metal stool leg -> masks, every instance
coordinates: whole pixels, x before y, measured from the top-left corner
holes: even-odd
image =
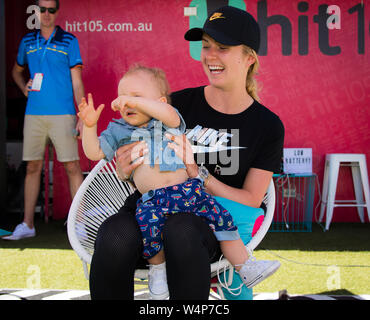
[[[368,173],[366,163],[366,158],[364,155],[359,162],[360,167],[360,171],[363,189],[366,203],[367,212],[369,221],[370,221],[370,195],[369,184]]]
[[[339,161],[329,161],[329,174],[328,181],[329,179],[328,186],[328,191],[326,215],[326,230],[329,230],[329,227],[332,219],[334,206],[335,197],[337,184],[339,169]]]
[[[327,203],[328,187],[328,180],[329,170],[328,165],[329,163],[327,158],[325,161],[324,175],[323,182],[322,196],[322,200],[320,210],[319,222],[323,222],[322,221]]]
[[[352,175],[357,206],[357,209],[359,217],[362,223],[364,223],[364,209],[361,205],[364,203],[363,194],[363,186],[360,171],[359,163],[357,162],[352,162],[351,165]]]

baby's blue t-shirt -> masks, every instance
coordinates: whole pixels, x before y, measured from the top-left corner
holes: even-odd
[[[117,149],[123,145],[138,141],[145,140],[148,146],[149,152],[150,167],[154,167],[155,162],[159,164],[160,171],[175,171],[181,168],[186,168],[183,162],[168,145],[169,140],[163,134],[167,132],[174,135],[179,135],[184,133],[186,128],[185,122],[179,112],[176,110],[180,118],[180,124],[178,128],[169,128],[160,121],[155,119],[151,119],[146,127],[138,127],[130,125],[123,119],[113,119],[109,124],[106,130],[102,132],[99,138],[101,148],[105,156],[106,160],[111,161],[113,158]]]

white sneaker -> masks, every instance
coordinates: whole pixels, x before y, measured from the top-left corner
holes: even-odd
[[[9,240],[19,240],[24,238],[35,237],[36,234],[35,229],[36,228],[29,228],[25,222],[22,223],[17,225],[15,229],[12,234],[13,235],[3,237],[0,239]]]
[[[270,276],[277,271],[280,266],[280,262],[276,260],[256,260],[252,255],[242,266],[238,272],[241,278],[245,285],[249,288],[253,287]]]
[[[166,263],[163,263],[158,265],[154,265],[150,264],[149,266],[148,283],[149,291],[150,295],[153,300],[163,300],[169,297],[169,293],[167,284],[166,269]]]

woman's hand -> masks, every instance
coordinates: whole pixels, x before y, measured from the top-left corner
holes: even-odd
[[[148,149],[147,145],[145,141],[138,141],[133,143],[125,145],[119,148],[116,152],[116,169],[118,177],[122,180],[128,180],[133,170],[140,166],[144,161],[144,156],[148,153]]]
[[[168,147],[174,150],[176,155],[181,159],[182,159],[186,167],[187,173],[190,178],[195,178],[198,174],[198,166],[195,161],[191,144],[188,140],[185,135],[173,135],[166,133],[165,136],[172,141],[168,143]]]
[[[81,99],[81,103],[78,106],[79,111],[78,115],[81,120],[82,120],[84,125],[87,127],[93,127],[96,125],[102,111],[104,107],[104,104],[99,105],[99,106],[95,111],[93,99],[91,92],[88,95],[88,102],[84,97]]]

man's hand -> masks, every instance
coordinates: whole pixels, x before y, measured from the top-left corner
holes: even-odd
[[[83,125],[84,125],[82,120],[79,117],[75,128],[76,135],[75,136],[76,138],[81,140],[82,139]]]
[[[29,79],[29,80],[26,84],[24,88],[23,93],[27,98],[28,96],[29,91],[32,91],[31,86],[32,88],[32,79]]]

